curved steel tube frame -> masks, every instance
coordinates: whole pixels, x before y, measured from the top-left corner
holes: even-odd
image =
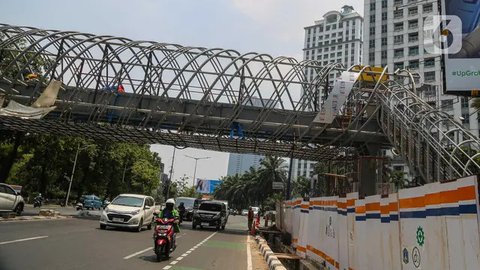
[[[166,143],[181,147],[196,147],[223,151],[242,152],[242,147],[248,146],[247,152],[255,151],[290,156],[289,152],[293,149],[296,157],[315,160],[333,158],[339,150],[336,148],[320,150],[318,141],[310,142],[302,137],[321,128],[305,120],[314,118],[317,113],[314,109],[319,89],[326,81],[328,75],[337,65],[320,67],[316,61],[298,61],[294,58],[282,57],[275,58],[266,54],[251,53],[241,54],[235,50],[211,49],[145,41],[134,41],[124,38],[67,31],[46,30],[0,24],[0,81],[4,87],[0,89],[8,98],[30,103],[38,96],[51,79],[62,80],[64,91],[60,96],[61,101],[55,114],[50,114],[48,119],[69,124],[87,123],[94,126],[103,121],[119,130],[128,130],[124,135],[119,131],[118,140],[129,140],[141,143]],[[37,61],[43,62],[40,79],[35,81],[26,81],[24,73],[33,72]],[[238,125],[244,126],[245,140],[230,139],[232,127]],[[313,82],[307,82],[304,72],[307,67],[317,68],[318,74]],[[127,93],[123,95],[107,90],[112,86],[122,85]],[[145,138],[136,134],[127,134],[133,130],[151,133]],[[34,91],[18,93],[21,87],[32,87]],[[12,118],[2,121],[13,128],[19,123],[8,123]],[[84,113],[83,119],[73,116],[80,111]],[[155,141],[155,133],[163,138]],[[48,130],[46,124],[40,129]]]
[[[398,151],[406,158],[410,166],[424,182],[453,179],[470,175],[477,174],[480,170],[480,166],[475,159],[479,156],[475,154],[480,150],[480,142],[478,138],[467,130],[449,115],[432,107],[416,95],[416,85],[412,74],[406,70],[398,70],[396,74],[408,74],[406,82],[399,80],[390,80],[379,85],[378,98],[382,106],[378,120],[384,132]]]
[[[62,80],[65,91],[60,95],[63,102],[48,124],[29,122],[23,126],[12,119],[0,119],[7,127],[27,130],[35,127],[41,132],[52,132],[52,128],[58,128],[62,134],[85,134],[85,130],[100,126],[103,133],[118,140],[127,140],[143,143],[162,143],[182,147],[192,147],[231,152],[255,152],[315,160],[334,159],[339,152],[355,152],[353,142],[360,134],[385,135],[426,182],[463,176],[476,173],[480,167],[474,159],[479,156],[466,148],[480,149],[479,140],[447,115],[432,108],[417,96],[413,74],[405,70],[397,70],[388,81],[379,80],[368,86],[358,81],[333,125],[319,125],[311,122],[320,109],[320,90],[325,88],[330,74],[345,70],[341,64],[333,63],[323,67],[315,60],[298,61],[294,58],[282,57],[275,58],[266,54],[251,53],[241,54],[235,50],[211,49],[145,41],[133,41],[126,38],[103,36],[67,31],[45,30],[0,24],[0,84],[12,86],[0,88],[8,98],[26,100],[19,93],[21,87],[31,87],[27,101],[32,103],[51,79]],[[24,73],[32,71],[39,60],[43,62],[42,76],[36,81],[25,81]],[[246,126],[244,139],[231,138],[232,126]],[[368,75],[373,75],[369,67],[352,66],[348,70]],[[107,90],[111,85],[125,87],[126,95]],[[313,80],[307,80],[305,73],[306,68],[313,68],[317,74]],[[334,131],[336,135],[321,143],[319,141],[326,131]],[[75,119],[73,111],[84,112],[84,119]],[[386,68],[378,76],[382,78],[388,74]],[[368,106],[376,108],[366,116]],[[375,139],[364,144],[375,144]]]

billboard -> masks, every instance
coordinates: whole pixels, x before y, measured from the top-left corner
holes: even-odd
[[[441,28],[441,36],[442,52],[444,63],[444,82],[445,92],[449,94],[470,95],[471,93],[480,89],[480,29],[479,25],[480,19],[480,1],[476,0],[442,0],[442,15],[436,20]]]
[[[197,178],[195,182],[196,182],[195,187],[197,192],[203,194],[212,194],[217,186],[221,183],[221,180],[215,179],[201,179]]]

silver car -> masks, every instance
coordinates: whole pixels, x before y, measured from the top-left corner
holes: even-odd
[[[0,184],[0,212],[14,212],[18,215],[19,215],[23,212],[25,203],[23,198],[20,194],[20,191],[15,190],[12,186],[5,184]]]
[[[133,194],[121,194],[114,199],[104,210],[101,215],[100,222],[100,228],[104,229],[108,226],[113,227],[130,228],[140,232],[145,225],[150,231],[152,224],[155,207],[155,202],[153,198],[149,196]]]

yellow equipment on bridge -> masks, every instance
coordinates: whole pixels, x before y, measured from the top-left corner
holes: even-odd
[[[366,67],[364,71],[359,77],[358,80],[364,82],[377,83],[380,79],[383,83],[389,79],[389,76],[385,74],[382,78],[380,78],[384,68],[380,67]],[[352,68],[352,71],[357,71],[357,72],[361,71],[364,67],[364,66],[359,65]]]

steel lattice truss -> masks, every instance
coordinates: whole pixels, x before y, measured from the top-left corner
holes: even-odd
[[[125,38],[0,25],[0,96],[29,106],[39,96],[50,80],[54,79],[63,81],[62,89],[55,104],[57,108],[41,120],[23,119],[16,117],[0,117],[0,129],[90,137],[97,139],[143,143],[156,143],[229,152],[269,154],[314,160],[333,159],[340,153],[369,153],[371,149],[379,149],[393,146],[409,163],[411,168],[427,182],[479,173],[480,166],[476,161],[480,147],[480,141],[449,116],[431,107],[415,94],[416,85],[411,74],[405,70],[390,74],[387,80],[378,80],[388,73],[386,68],[381,74],[373,74],[368,67],[352,67],[348,70],[372,77],[370,84],[365,81],[358,82],[334,122],[328,125],[313,124],[313,120],[321,106],[320,89],[328,91],[328,75],[345,69],[337,63],[322,67],[315,61],[298,62],[292,58],[283,57],[273,58],[269,55],[253,53],[241,54],[233,50],[199,48],[144,41],[133,41]],[[309,82],[304,74],[306,68],[314,68],[318,75]],[[41,74],[37,79],[27,80],[29,72]]]
[[[314,160],[328,159],[336,156],[338,152],[370,142],[382,145],[388,144],[377,125],[372,125],[371,130],[365,130],[348,145],[337,147],[330,142],[353,133],[337,122],[327,127],[311,123],[319,110],[319,89],[324,86],[329,74],[339,68],[336,63],[322,68],[314,61],[299,62],[293,58],[283,57],[273,58],[269,55],[253,53],[241,54],[233,50],[198,48],[146,41],[134,41],[124,38],[96,35],[67,31],[43,30],[34,28],[0,25],[0,87],[8,98],[27,105],[37,98],[51,79],[62,80],[63,88],[56,103],[57,109],[42,120],[26,120],[3,117],[1,123],[4,128],[85,136],[143,143],[158,143],[231,152],[244,152],[279,155]],[[304,74],[307,67],[316,69],[318,76],[309,83]],[[32,72],[42,74],[37,80],[25,81],[26,74]]]

